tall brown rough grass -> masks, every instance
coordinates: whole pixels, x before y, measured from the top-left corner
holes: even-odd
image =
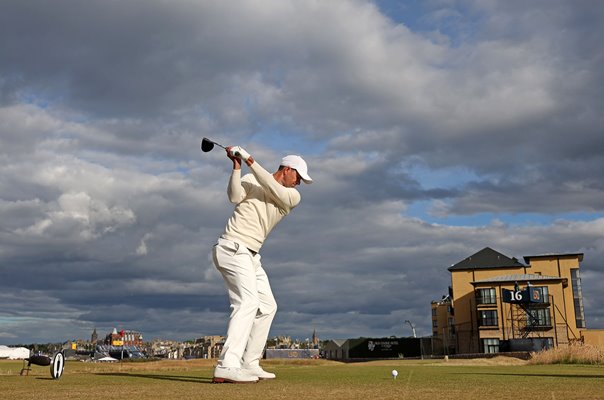
[[[579,344],[572,344],[567,347],[561,347],[534,353],[529,361],[529,364],[581,364],[604,365],[604,348],[589,345]]]

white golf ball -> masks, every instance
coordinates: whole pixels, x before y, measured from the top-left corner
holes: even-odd
[[[396,378],[398,374],[398,371],[396,370],[392,370],[392,373],[391,371],[392,376]]]

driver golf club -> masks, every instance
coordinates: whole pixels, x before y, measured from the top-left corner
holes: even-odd
[[[204,137],[202,140],[201,145],[201,149],[203,152],[207,152],[211,151],[214,147],[214,145],[216,145],[224,149],[226,149],[224,146],[218,143],[208,139]]]

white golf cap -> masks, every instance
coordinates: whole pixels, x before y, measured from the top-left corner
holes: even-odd
[[[309,184],[313,182],[312,178],[308,174],[308,169],[307,164],[301,156],[295,155],[286,155],[281,161],[280,165],[292,168],[296,170],[304,183]]]

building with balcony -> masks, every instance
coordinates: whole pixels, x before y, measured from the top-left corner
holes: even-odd
[[[432,325],[432,338],[433,354],[441,354],[446,355],[455,353],[455,329],[453,313],[453,307],[450,295],[445,295],[438,301],[434,301],[431,303]]]
[[[584,258],[582,253],[549,254],[524,257],[524,264],[515,258],[508,257],[487,247],[448,268],[451,273],[451,285],[449,295],[431,305],[434,343],[441,346],[438,350],[443,354],[494,353],[506,351],[534,351],[561,346],[567,346],[572,343],[589,341],[596,343],[603,341],[604,331],[586,330],[580,274],[580,264]]]

